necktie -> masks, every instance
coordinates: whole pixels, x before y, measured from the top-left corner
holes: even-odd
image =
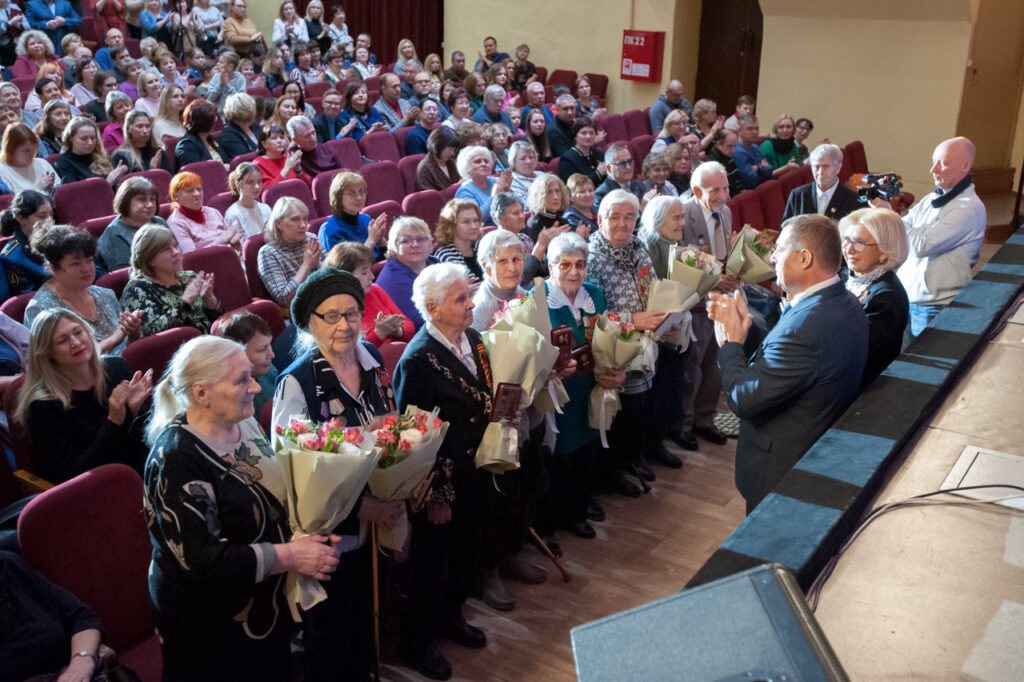
[[[724,231],[721,227],[720,213],[714,210],[711,214],[712,219],[711,242],[712,254],[719,259],[723,259],[727,256],[725,243]]]

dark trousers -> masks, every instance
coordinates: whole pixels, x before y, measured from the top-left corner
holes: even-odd
[[[586,521],[586,509],[593,484],[594,462],[598,441],[593,440],[574,451],[547,455],[546,460],[550,484],[548,492],[541,503],[537,518],[537,531],[542,535],[550,535],[560,527],[570,527]]]
[[[492,496],[492,510],[486,531],[485,544],[482,560],[482,568],[489,569],[501,567],[520,550],[535,516],[538,500],[544,496],[548,487],[548,474],[541,448],[545,427],[543,422],[531,432],[528,438],[520,447],[520,469],[494,475],[489,492]]]
[[[610,448],[610,470],[606,462],[602,475],[613,474],[615,469],[633,472],[633,463],[641,458],[649,451],[652,441],[652,432],[656,425],[656,417],[651,403],[653,391],[649,390],[634,394],[620,393],[621,406],[608,432],[608,441]]]
[[[438,525],[431,523],[425,510],[412,516],[410,557],[411,591],[410,602],[405,624],[406,636],[411,644],[429,644],[444,626],[462,617],[462,607],[478,577],[482,540],[492,501],[488,488],[492,485],[491,473],[474,469],[453,471],[452,480],[456,496],[451,505],[453,518],[447,523]]]
[[[695,312],[692,319],[693,329],[696,340],[692,342],[689,350],[687,367],[692,391],[688,396],[684,396],[684,430],[691,431],[696,427],[706,428],[713,425],[721,388],[721,376],[717,364],[718,345],[715,339],[714,324],[705,313]]]
[[[689,349],[684,353],[679,353],[675,346],[659,342],[659,354],[656,364],[655,374],[651,391],[652,395],[651,407],[656,412],[649,447],[656,448],[667,435],[670,429],[682,427],[684,404],[691,382],[687,381],[687,364],[689,360]]]
[[[339,565],[329,581],[321,582],[329,598],[302,614],[304,628],[303,641],[305,649],[304,662],[304,681],[308,682],[348,680],[366,682],[373,665],[372,582],[372,544],[368,541],[361,547],[339,556]]]

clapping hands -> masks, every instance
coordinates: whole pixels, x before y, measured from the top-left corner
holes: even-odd
[[[137,339],[141,337],[141,323],[143,315],[143,311],[139,310],[137,311],[124,311],[119,315],[118,324],[119,327],[129,341]]]

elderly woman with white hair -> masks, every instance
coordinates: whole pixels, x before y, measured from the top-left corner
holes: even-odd
[[[653,265],[644,244],[633,232],[639,212],[639,200],[626,190],[612,190],[602,201],[598,210],[599,231],[591,235],[589,264],[586,280],[600,287],[606,295],[608,310],[642,331],[657,329],[668,315],[664,312],[647,310],[647,299],[655,277]],[[649,456],[659,457],[663,450],[651,437],[653,427],[652,390],[654,369],[647,371],[631,371],[627,375],[620,392],[621,407],[608,434],[610,454],[602,473],[618,493],[632,497],[641,496],[641,489],[624,476],[625,472],[634,473],[644,481],[654,480],[655,476],[645,458]]]
[[[468,271],[462,266],[449,262],[426,267],[414,281],[413,300],[426,322],[407,347],[394,372],[395,393],[400,412],[410,405],[440,408],[439,416],[451,424],[437,456],[436,475],[422,511],[412,513],[411,588],[410,604],[402,627],[401,654],[412,667],[431,679],[449,679],[452,667],[433,642],[441,635],[469,648],[485,648],[486,634],[466,621],[461,609],[478,574],[478,565],[487,515],[491,504],[492,475],[474,464],[475,454],[490,418],[492,388],[488,356],[480,334],[472,328],[473,308]]]
[[[528,289],[532,287],[533,280],[537,277],[547,277],[548,271],[546,252],[551,239],[563,231],[559,228],[541,230],[536,242],[525,233],[526,221],[523,205],[512,191],[498,193],[493,199],[491,209],[491,216],[498,227],[517,235],[524,245],[525,264],[522,275],[522,285]]]
[[[481,239],[477,251],[477,256],[484,273],[484,279],[473,297],[473,328],[480,332],[486,331],[494,321],[495,315],[501,310],[504,303],[525,295],[527,291],[520,286],[525,264],[525,249],[522,241],[515,233],[499,228],[488,233]]]
[[[506,91],[501,85],[492,84],[487,86],[483,94],[483,105],[476,110],[471,120],[482,125],[504,124],[508,130],[515,128],[504,109],[506,98]]]
[[[595,538],[596,533],[587,519],[602,520],[605,514],[598,504],[590,500],[593,477],[597,432],[588,424],[588,397],[596,384],[611,390],[618,389],[626,377],[624,371],[616,370],[598,375],[588,369],[563,380],[570,400],[555,417],[558,434],[553,451],[546,459],[550,488],[537,520],[537,529],[547,546],[558,554],[560,550],[555,533],[558,528],[569,528],[574,534],[585,539]],[[589,252],[588,243],[573,231],[555,237],[548,246],[547,257],[552,275],[545,283],[550,319],[553,328],[567,326],[572,329],[574,348],[587,344],[587,320],[606,312],[605,295],[599,286],[586,281]]]
[[[491,150],[481,146],[470,146],[464,148],[459,152],[456,162],[457,169],[463,180],[455,194],[455,198],[469,200],[478,205],[483,216],[490,221],[490,207],[493,195],[509,189],[511,184],[511,171],[505,171],[497,178],[491,177],[494,167],[494,158]]]
[[[907,294],[895,272],[908,256],[909,248],[905,227],[898,214],[886,208],[865,208],[850,213],[838,224],[843,240],[843,253],[850,271],[845,287],[862,301],[869,324],[868,353],[861,386],[866,387],[900,354],[904,332],[909,320],[909,303]]]
[[[251,373],[253,366],[241,343],[208,335],[190,340],[176,352],[154,393],[153,415],[147,431],[151,448],[145,469],[145,507],[153,548],[149,585],[161,642],[164,680],[212,679],[281,680],[290,677],[290,621],[284,595],[285,572],[292,571],[323,580],[338,566],[338,553],[328,537],[312,536],[290,541],[284,480],[272,462],[273,453],[254,417],[254,397],[261,389]]]
[[[64,71],[68,67],[55,52],[53,43],[48,35],[41,30],[32,29],[22,32],[17,41],[15,49],[17,56],[11,68],[12,78],[27,77],[36,78],[39,68],[48,63],[58,63]]]
[[[320,267],[322,254],[320,244],[316,236],[308,232],[308,207],[297,198],[285,196],[278,199],[273,208],[265,232],[266,244],[260,248],[258,255],[258,271],[261,279],[274,301],[283,306],[288,305],[294,296],[297,289],[310,275]]]
[[[512,178],[510,189],[524,206],[527,204],[530,187],[539,175],[536,171],[538,158],[536,150],[530,142],[525,140],[518,140],[512,143],[508,151],[508,160],[509,166],[512,170]]]
[[[427,224],[421,219],[410,216],[401,216],[394,221],[388,236],[387,260],[377,278],[376,284],[382,288],[403,313],[410,319],[417,330],[425,323],[413,301],[413,283],[425,267],[441,262],[431,254],[433,247],[433,238]]]
[[[339,417],[347,425],[379,428],[385,416],[395,411],[394,393],[380,354],[372,344],[359,339],[365,304],[364,286],[353,273],[326,267],[311,274],[297,290],[291,302],[291,319],[300,332],[296,345],[303,351],[280,375],[274,397],[272,423],[284,426],[296,415],[305,415],[317,422]],[[370,674],[373,646],[370,630],[372,583],[371,554],[375,549],[369,541],[369,522],[389,526],[398,521],[404,509],[404,500],[379,501],[365,492],[332,533],[342,539],[334,545],[340,552],[338,569],[332,581],[322,584],[329,598],[302,614],[305,630],[304,678],[313,681],[338,679],[337,661],[345,661],[345,679],[362,680]]]

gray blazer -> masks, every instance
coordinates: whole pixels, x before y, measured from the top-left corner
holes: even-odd
[[[710,253],[712,234],[710,229],[705,220],[703,210],[697,199],[693,197],[683,202],[685,221],[682,240],[687,246],[699,247],[707,244]],[[730,235],[732,230],[732,218],[731,211],[728,206],[723,206],[719,213],[725,235],[726,248],[728,247]]]

